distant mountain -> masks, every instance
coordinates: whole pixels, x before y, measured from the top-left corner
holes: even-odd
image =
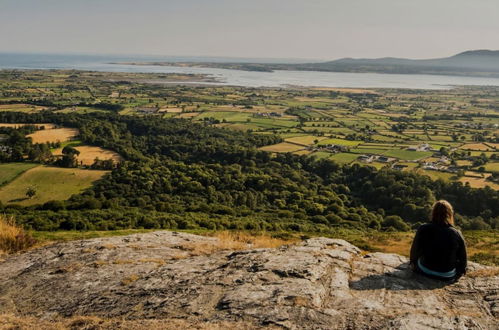
[[[486,75],[497,76],[499,73],[499,51],[483,50],[474,50],[460,53],[451,57],[434,59],[428,59],[418,60],[388,57],[373,59],[363,59],[345,58],[327,62],[290,65],[296,69],[301,70],[328,71],[353,72],[372,72],[395,73],[415,73],[472,75],[476,74],[481,76]]]

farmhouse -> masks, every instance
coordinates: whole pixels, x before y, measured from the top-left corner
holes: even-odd
[[[371,155],[362,155],[358,157],[358,160],[362,162],[371,163],[374,159],[375,158]]]
[[[424,143],[417,146],[411,146],[406,149],[409,151],[432,151],[432,150],[431,146],[427,143]]]
[[[254,114],[254,117],[268,117],[266,118],[273,117],[282,117],[282,114],[277,112],[258,112]]]
[[[388,158],[390,157],[383,156],[379,156],[376,160],[379,162],[385,163],[395,160],[393,159]]]
[[[136,110],[138,113],[147,114],[153,114],[157,112],[158,112],[159,109],[156,107],[137,107]]]
[[[400,164],[395,164],[391,167],[396,170],[403,170],[403,169],[408,167],[408,165]]]
[[[329,151],[336,152],[347,152],[349,151],[348,147],[341,145],[329,144],[329,145],[322,147]]]

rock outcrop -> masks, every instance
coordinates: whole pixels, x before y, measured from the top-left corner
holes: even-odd
[[[408,268],[406,258],[392,254],[376,253],[364,254],[356,247],[343,240],[320,238],[309,239],[299,244],[273,249],[252,249],[237,251],[209,250],[217,239],[180,233],[160,231],[152,233],[60,243],[11,257],[0,263],[0,314],[31,317],[47,320],[81,315],[132,320],[165,319],[183,319],[194,324],[198,322],[242,322],[258,327],[270,326],[296,329],[499,329],[499,277],[496,269],[471,263],[468,275],[450,286],[412,273]]]

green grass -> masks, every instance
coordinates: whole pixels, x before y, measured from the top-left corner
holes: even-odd
[[[63,148],[67,146],[71,147],[75,147],[83,145],[82,141],[78,140],[73,140],[69,141],[61,142],[61,146],[58,148],[51,148],[51,152],[53,152],[58,149]]]
[[[318,137],[310,135],[304,135],[306,136],[292,137],[288,138],[284,141],[289,142],[304,145],[310,145],[314,144],[314,141],[319,141],[325,139],[322,137]]]
[[[320,152],[315,152],[310,155],[318,159],[329,158],[332,154],[333,153],[326,152],[322,152],[318,151]]]
[[[71,168],[61,168],[45,166],[38,166],[26,171],[9,183],[0,188],[0,201],[5,204],[12,203],[26,206],[31,205],[41,204],[51,200],[67,200],[71,195],[76,194],[91,186],[93,182],[101,178],[107,171],[86,170]],[[36,191],[36,195],[29,200],[26,196],[26,191],[32,186]]]
[[[153,229],[128,229],[124,230],[120,230],[98,231],[33,231],[32,234],[34,238],[42,242],[47,241],[66,241],[104,237],[122,236],[140,233],[144,233],[154,231],[158,231]]]
[[[452,178],[456,176],[455,175],[451,173],[437,171],[429,170],[418,169],[417,171],[419,171],[417,173],[428,176],[432,179],[435,180],[441,179],[445,181],[451,181]]]
[[[344,153],[337,153],[339,154],[335,154],[328,158],[342,164],[346,163],[350,163],[358,158],[359,156],[358,154]]]
[[[429,157],[433,154],[432,152],[412,151],[410,151],[401,149],[399,150],[390,150],[386,151],[383,155],[389,157],[393,157],[405,160],[417,160],[423,158]]]
[[[40,164],[26,163],[6,163],[4,164],[0,164],[0,187],[10,182],[27,170],[37,166]]]

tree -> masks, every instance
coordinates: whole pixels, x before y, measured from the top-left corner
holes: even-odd
[[[34,197],[35,196],[37,192],[35,188],[33,187],[29,187],[26,192],[26,196],[30,199]]]

